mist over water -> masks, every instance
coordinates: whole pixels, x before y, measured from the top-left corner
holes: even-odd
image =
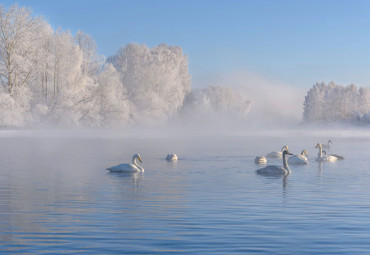
[[[334,132],[307,131],[253,132],[249,134],[226,135],[160,132],[151,129],[125,132],[118,130],[0,131],[0,154],[2,158],[0,170],[0,253],[65,253],[69,252],[86,253],[210,254],[236,254],[245,253],[284,254],[321,253],[364,254],[368,251],[369,223],[367,193],[369,162],[367,155],[369,150],[370,134],[363,131],[362,136],[355,129],[344,134],[341,129]],[[278,150],[285,144],[289,145],[291,152],[298,153],[303,149],[308,149],[310,164],[305,166],[291,166],[292,174],[286,178],[271,178],[257,175],[255,171],[262,166],[254,164],[254,157]],[[314,160],[318,151],[314,147],[317,142],[326,142],[329,137],[333,142],[332,152],[345,156],[345,161],[333,163],[319,163]],[[130,161],[133,153],[140,153],[143,160],[144,173],[109,173],[106,168],[113,165]],[[180,160],[170,163],[165,160],[165,155],[174,152],[178,154]],[[282,165],[281,160],[269,159],[268,164]]]
[[[305,88],[300,88],[294,87],[288,84],[284,84],[276,80],[271,80],[247,71],[240,71],[238,72],[234,72],[227,75],[214,77],[219,83],[231,85],[238,88],[243,89],[243,90],[253,102],[253,111],[251,113],[254,121],[263,121],[263,119],[273,121],[278,121],[282,122],[288,120],[293,122],[297,122],[301,120],[303,111],[303,103],[306,92]]]

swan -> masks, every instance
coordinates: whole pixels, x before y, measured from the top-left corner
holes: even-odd
[[[333,143],[332,142],[331,140],[328,140],[327,144],[322,144],[322,148],[325,149],[330,149],[331,146],[329,145]]]
[[[288,161],[291,164],[307,164],[309,163],[308,158],[308,154],[306,150],[302,150],[301,154],[299,155],[295,155],[289,158]]]
[[[285,145],[281,150],[281,151],[274,152],[270,152],[270,153],[266,155],[266,157],[273,158],[282,158],[282,153],[284,150],[288,150],[288,145]]]
[[[266,164],[267,162],[266,157],[262,156],[257,156],[255,159],[255,163],[258,164]]]
[[[282,175],[286,176],[290,174],[291,172],[290,168],[289,168],[286,156],[289,155],[293,155],[287,150],[285,150],[282,152],[283,156],[283,167],[274,165],[270,165],[260,169],[256,170],[257,174],[268,176],[277,176]]]
[[[119,165],[107,168],[107,170],[109,170],[113,172],[144,172],[144,168],[137,164],[136,160],[139,160],[142,164],[141,156],[138,154],[134,154],[132,158],[132,163],[119,164]]]
[[[334,162],[338,160],[342,160],[345,158],[343,157],[335,154],[331,154],[327,155],[325,151],[325,155],[323,155],[322,145],[319,143],[318,142],[315,148],[319,148],[318,158],[317,156],[316,161],[325,161]]]
[[[170,153],[172,154],[168,154],[166,158],[167,161],[177,161],[178,159],[177,155],[174,153]]]

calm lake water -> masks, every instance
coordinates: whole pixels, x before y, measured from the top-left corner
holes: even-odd
[[[324,142],[329,138],[312,135],[247,136],[167,137],[131,137],[108,135],[93,134],[84,136],[68,134],[38,135],[7,132],[0,137],[0,253],[38,253],[164,254],[370,254],[370,136],[330,137],[333,142],[331,152],[345,156],[345,160],[334,163],[318,163],[314,160],[318,151],[314,147],[318,141]],[[308,150],[311,163],[305,166],[291,166],[292,174],[285,178],[258,176],[255,171],[262,166],[254,164],[255,156],[280,150],[285,144],[289,145],[290,151],[297,155],[303,148]],[[130,174],[109,173],[105,168],[123,162],[130,162],[133,153],[140,153],[143,160],[144,173]],[[180,158],[177,163],[169,163],[164,160],[166,154],[176,152]],[[280,160],[269,160],[268,164],[282,164]]]

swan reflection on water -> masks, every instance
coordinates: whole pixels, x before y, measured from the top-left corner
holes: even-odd
[[[141,172],[128,172],[123,171],[119,172],[109,171],[107,174],[111,176],[114,176],[120,178],[132,178],[137,179],[135,178],[140,178],[145,174]]]
[[[118,172],[109,171],[107,174],[110,176],[111,176],[117,180],[117,178],[119,178],[124,181],[124,183],[130,184],[137,188],[140,187],[145,173],[141,172]]]

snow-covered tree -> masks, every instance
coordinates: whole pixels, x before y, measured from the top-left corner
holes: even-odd
[[[361,88],[359,89],[353,84],[346,86],[337,85],[331,81],[329,84],[322,83],[318,83],[309,90],[305,98],[303,119],[307,122],[346,122],[363,121],[362,116],[370,114],[370,90],[367,88]]]
[[[14,5],[7,9],[0,5],[0,85],[0,127],[14,127],[46,125],[83,126],[93,127],[100,126],[122,126],[132,123],[158,123],[176,114],[183,104],[185,97],[190,93],[191,81],[188,69],[187,56],[183,54],[181,48],[163,44],[150,49],[146,45],[130,44],[122,48],[105,63],[104,57],[98,55],[96,45],[91,36],[80,31],[74,36],[69,32],[61,29],[55,30],[42,18],[32,16],[31,10]]]
[[[119,74],[116,70],[111,64],[107,64],[99,75],[98,78],[98,86],[96,95],[94,99],[95,105],[97,105],[100,118],[100,120],[103,126],[113,127],[126,125],[130,122],[129,115],[129,102],[127,96],[125,87],[122,85]]]
[[[13,96],[15,90],[25,86],[29,86],[29,83],[33,77],[34,65],[37,60],[37,50],[38,42],[40,39],[40,31],[43,21],[39,18],[35,18],[31,16],[31,11],[23,7],[19,7],[16,3],[7,10],[4,7],[0,5],[0,82],[10,95]]]
[[[181,47],[169,46],[162,44],[151,49],[144,45],[134,44],[130,44],[125,47],[120,49],[117,54],[109,58],[107,61],[113,64],[120,74],[121,80],[127,91],[127,95],[130,101],[131,108],[130,109],[131,116],[137,123],[155,123],[165,120],[172,115],[176,113],[181,106],[186,95],[190,92],[191,84],[190,76],[188,72],[188,65],[187,56],[183,54]]]
[[[83,55],[82,71],[84,74],[88,74],[91,76],[98,74],[100,70],[100,66],[104,63],[104,59],[103,57],[98,55],[97,51],[97,47],[95,42],[93,38],[89,35],[80,31],[78,31],[75,36],[75,40]]]

